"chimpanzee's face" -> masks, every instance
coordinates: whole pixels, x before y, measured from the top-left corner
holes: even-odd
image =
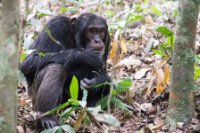
[[[81,47],[87,50],[96,52],[102,54],[104,50],[108,36],[108,30],[106,22],[103,18],[92,13],[86,13],[79,16],[76,20],[72,20],[74,21],[73,24],[77,45],[77,47]]]
[[[106,26],[102,24],[91,24],[93,25],[89,25],[86,30],[85,33],[85,38],[87,41],[86,47],[85,48],[89,50],[101,53],[103,52],[105,45],[103,41],[104,37],[105,39],[106,33]]]

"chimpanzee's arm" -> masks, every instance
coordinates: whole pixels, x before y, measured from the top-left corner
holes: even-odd
[[[100,70],[103,66],[103,64],[104,64],[102,59],[101,56],[96,53],[80,49],[69,49],[71,50],[66,50],[58,53],[48,54],[42,56],[35,52],[32,53],[21,63],[20,68],[21,70],[24,74],[27,79],[28,83],[30,83],[32,82],[34,78],[36,73],[43,68],[49,64],[53,63],[57,63],[63,65],[67,72],[81,66],[87,67],[100,68]]]

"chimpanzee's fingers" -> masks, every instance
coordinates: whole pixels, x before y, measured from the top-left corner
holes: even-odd
[[[86,81],[82,80],[80,82],[80,86],[82,90],[85,89],[91,88],[91,86],[84,82]]]
[[[44,123],[45,125],[45,129],[48,129],[52,127],[50,126],[48,121]]]
[[[91,72],[97,76],[100,74],[99,71],[93,71]]]
[[[86,78],[83,79],[83,80],[88,86],[92,86],[96,84],[96,78],[94,78],[90,80]]]

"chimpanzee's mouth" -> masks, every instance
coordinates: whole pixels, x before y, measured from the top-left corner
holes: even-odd
[[[96,53],[100,53],[99,54],[103,53],[103,48],[99,48],[97,49],[98,48],[90,50]]]

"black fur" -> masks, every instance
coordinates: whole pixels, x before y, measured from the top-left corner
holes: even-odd
[[[110,42],[110,38],[108,32],[108,28],[106,22],[103,18],[91,13],[84,13],[77,18],[73,19],[63,16],[57,16],[50,20],[34,42],[31,48],[36,50],[32,53],[21,63],[20,68],[24,74],[28,82],[28,92],[32,99],[34,111],[43,113],[52,109],[64,102],[69,98],[69,87],[73,74],[79,79],[79,84],[83,83],[87,88],[87,83],[94,85],[103,83],[111,81],[107,74],[106,67],[106,62],[108,54],[108,49]],[[103,55],[86,49],[87,44],[88,46],[88,41],[85,37],[85,32],[88,26],[97,24],[103,25],[106,27],[106,31],[105,36],[102,40],[104,44],[104,50]],[[107,95],[109,92],[109,85],[105,85],[99,88],[92,88],[88,89],[88,106],[94,106],[97,101],[103,96]],[[46,116],[39,119],[37,124],[38,128],[50,128],[56,126],[58,123],[56,117],[52,115],[53,116]],[[82,97],[82,92],[80,88],[79,100]],[[97,72],[98,74],[93,73],[93,71]],[[41,53],[45,55],[43,57]]]

